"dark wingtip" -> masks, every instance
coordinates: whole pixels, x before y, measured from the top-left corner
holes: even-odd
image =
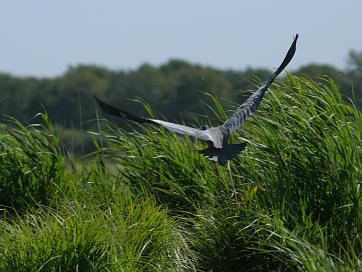
[[[95,99],[100,108],[104,110],[104,106],[105,102],[104,102],[95,95],[94,94],[94,99]]]
[[[94,98],[99,106],[102,108],[102,104],[105,103],[101,100],[95,95],[94,94]]]
[[[119,109],[118,109],[114,107],[109,104],[106,103],[100,99],[95,95],[94,96],[94,97],[97,102],[97,103],[102,110],[109,114],[121,117],[124,117]]]
[[[102,108],[101,104],[104,102],[102,101],[95,95],[94,94],[94,98],[99,106]]]
[[[293,41],[293,42],[288,51],[285,58],[284,59],[278,70],[282,70],[287,66],[294,56],[294,55],[296,51],[296,46],[299,35],[297,33]]]
[[[98,104],[100,108],[104,111],[109,114],[123,118],[125,118],[135,122],[142,123],[155,123],[151,120],[143,117],[139,117],[129,113],[125,111],[115,107],[103,101],[96,96],[94,96],[94,97]]]
[[[296,50],[296,46],[299,35],[297,33],[285,57],[283,61],[279,67],[277,69],[266,83],[268,83],[265,85],[270,85],[273,81],[283,70],[289,63],[291,61],[295,54]]]

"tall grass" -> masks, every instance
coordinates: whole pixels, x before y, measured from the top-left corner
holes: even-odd
[[[212,209],[206,211],[200,211],[195,224],[194,245],[200,256],[199,269],[203,271],[303,271],[339,271],[332,256],[323,248],[312,244],[306,240],[299,237],[285,227],[282,220],[276,215],[265,213],[240,206]]]
[[[46,115],[42,114],[38,116],[40,123],[26,126],[11,118],[6,121],[7,125],[3,125],[0,129],[0,206],[3,206],[9,212],[12,208],[18,212],[23,210],[32,205],[47,204],[62,190],[66,190],[67,174],[65,171],[65,164],[60,145],[60,141]]]
[[[361,147],[362,114],[351,102],[345,103],[333,81],[326,79],[325,84],[316,83],[312,80],[288,75],[287,80],[271,88],[256,115],[232,137],[231,142],[248,141],[247,149],[231,162],[231,172],[224,166],[215,165],[197,153],[205,144],[186,137],[180,137],[158,128],[137,127],[129,133],[107,122],[103,131],[93,132],[101,142],[97,152],[83,162],[65,155],[60,140],[45,115],[43,125],[25,126],[15,121],[10,125],[3,125],[0,136],[0,198],[3,211],[16,211],[0,219],[0,271],[361,271],[362,253]],[[216,98],[211,97],[213,111],[210,120],[224,121],[227,115]],[[236,185],[237,194],[233,195],[232,182]]]
[[[167,216],[167,211],[156,206],[151,200],[135,203],[127,197],[122,200],[101,210],[96,206],[74,203],[63,206],[58,206],[58,211],[43,209],[17,218],[11,223],[3,221],[1,225],[0,252],[0,271],[191,271],[193,267],[191,252],[183,240],[182,233],[175,221]]]
[[[351,104],[345,104],[335,84],[331,80],[322,85],[290,76],[289,81],[271,92],[270,98],[265,101],[258,115],[253,118],[240,136],[249,139],[262,148],[252,144],[244,156],[240,156],[234,165],[244,182],[259,184],[261,189],[258,195],[260,204],[265,207],[281,211],[285,217],[289,227],[294,227],[300,224],[308,225],[312,223],[326,227],[327,235],[332,235],[335,239],[329,241],[338,253],[339,243],[346,245],[348,240],[357,235],[362,226],[362,195],[360,190],[361,180],[361,134],[362,114]]]
[[[352,102],[345,103],[333,81],[326,79],[324,84],[316,83],[309,79],[299,78],[289,75],[287,81],[270,90],[257,113],[231,140],[234,142],[249,141],[248,149],[232,162],[232,177],[237,187],[240,203],[249,202],[252,209],[270,210],[279,214],[286,227],[296,232],[312,242],[325,244],[330,253],[337,255],[339,259],[345,258],[344,249],[351,247],[351,240],[356,253],[361,251],[361,238],[362,220],[361,216],[362,204],[360,187],[361,183],[361,133],[362,115]],[[192,143],[188,137],[180,138],[161,129],[134,131],[129,136],[125,131],[113,129],[106,136],[110,145],[106,150],[114,160],[119,172],[135,194],[153,195],[161,203],[176,211],[182,210],[195,211],[198,207],[209,206],[216,206],[221,202],[228,202],[231,206],[231,182],[226,167],[215,166],[194,151],[201,148],[201,142]],[[213,99],[216,116],[227,116],[217,100]],[[257,189],[256,194],[250,193]]]

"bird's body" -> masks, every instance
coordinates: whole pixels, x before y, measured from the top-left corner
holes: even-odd
[[[268,88],[274,80],[288,64],[293,57],[296,50],[296,43],[299,35],[297,34],[287,54],[282,63],[263,85],[255,92],[242,104],[236,109],[231,117],[224,122],[221,126],[204,129],[198,129],[187,126],[160,120],[143,117],[139,117],[122,110],[114,107],[102,101],[96,97],[96,99],[100,107],[106,112],[113,115],[121,117],[140,123],[148,123],[164,127],[170,131],[180,134],[188,135],[208,143],[208,148],[198,151],[212,161],[214,161],[222,164],[232,159],[246,147],[246,143],[236,144],[229,144],[228,139],[229,135],[234,132],[245,123],[246,119],[255,112]]]

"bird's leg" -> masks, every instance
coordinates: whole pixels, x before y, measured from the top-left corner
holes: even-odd
[[[227,199],[225,199],[226,195],[223,189],[223,186],[220,186],[221,182],[220,180],[221,180],[219,165],[215,163],[214,166],[216,174],[217,172],[217,177],[220,188],[219,187],[220,197],[225,200]]]
[[[229,175],[229,176],[231,183],[233,192],[232,195],[233,200],[236,202],[237,198],[237,194],[234,182],[232,175],[231,169],[231,165],[230,161],[227,161],[227,167]]]

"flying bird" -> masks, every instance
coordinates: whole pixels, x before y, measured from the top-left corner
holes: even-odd
[[[256,91],[242,104],[235,110],[230,118],[225,121],[221,126],[199,129],[183,125],[160,120],[137,116],[108,104],[104,102],[95,96],[96,101],[102,109],[109,114],[124,118],[139,123],[147,123],[163,127],[172,132],[193,137],[206,142],[209,146],[205,149],[197,151],[209,159],[209,160],[223,164],[231,160],[246,147],[246,142],[238,144],[229,144],[228,139],[229,135],[234,132],[244,124],[248,117],[252,115],[256,110],[264,96],[265,92],[275,79],[289,63],[295,54],[298,35],[297,33],[282,63],[257,91]]]

